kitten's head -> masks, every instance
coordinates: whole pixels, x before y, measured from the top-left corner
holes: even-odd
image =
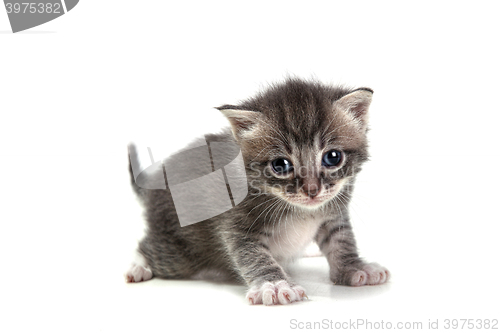
[[[307,209],[317,209],[333,199],[360,170],[360,165],[368,159],[366,134],[367,130],[367,114],[373,91],[367,88],[353,90],[340,87],[335,87],[289,78],[286,82],[274,86],[237,106],[226,105],[218,108],[231,122],[233,135],[241,148],[247,167],[247,177],[253,194],[265,193],[276,196],[295,206]]]

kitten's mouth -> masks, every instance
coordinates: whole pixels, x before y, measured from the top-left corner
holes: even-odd
[[[302,197],[301,198],[289,197],[286,198],[287,201],[294,205],[310,209],[314,209],[319,207],[321,206],[332,199],[335,195],[329,194],[331,193],[327,193],[320,196],[317,196],[313,198],[300,196]]]
[[[316,209],[320,207],[330,201],[334,199],[339,192],[347,181],[347,179],[342,179],[333,186],[327,189],[322,189],[320,193],[319,192],[317,196],[311,197],[304,194],[285,195],[284,199],[288,202],[296,206],[308,209]]]

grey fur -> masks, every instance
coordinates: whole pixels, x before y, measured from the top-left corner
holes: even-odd
[[[142,200],[148,225],[146,236],[140,243],[138,250],[145,258],[155,277],[173,279],[190,278],[206,270],[214,271],[252,287],[266,282],[287,281],[290,285],[294,284],[281,265],[300,252],[300,248],[289,256],[273,249],[273,242],[282,241],[280,245],[289,248],[276,233],[281,232],[290,232],[309,223],[315,231],[311,238],[315,240],[328,260],[331,268],[331,278],[334,283],[352,285],[352,276],[366,265],[358,255],[347,208],[350,200],[355,179],[363,163],[368,160],[368,146],[366,136],[366,114],[373,91],[367,88],[351,89],[344,87],[336,87],[295,79],[289,79],[235,106],[225,105],[217,108],[227,116],[232,126],[221,133],[205,136],[206,142],[223,141],[232,143],[243,152],[249,184],[249,193],[245,200],[231,210],[208,220],[184,227],[180,226],[168,187],[164,190],[147,190],[137,187],[133,181],[135,191]],[[304,209],[293,205],[272,193],[262,190],[270,188],[284,195],[302,195],[304,188],[313,184],[324,190],[342,183],[346,183],[334,198],[316,209]],[[270,160],[284,156],[293,156],[295,168],[303,165],[306,175],[292,175],[286,178],[264,176],[270,174]],[[331,172],[312,162],[319,149],[327,150],[333,147],[343,151],[345,158],[344,165],[339,169]],[[210,191],[210,188],[204,188],[199,191]],[[163,170],[157,170],[160,177]]]

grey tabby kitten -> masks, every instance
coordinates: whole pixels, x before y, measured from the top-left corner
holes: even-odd
[[[144,205],[148,225],[147,234],[138,246],[138,257],[126,274],[127,282],[149,281],[153,276],[170,279],[193,278],[206,275],[231,278],[247,284],[249,288],[246,298],[252,304],[286,304],[306,298],[305,290],[293,282],[283,267],[290,260],[297,257],[311,241],[315,241],[327,259],[330,267],[330,277],[334,284],[356,286],[382,284],[389,278],[389,270],[377,264],[364,262],[358,255],[347,207],[351,197],[355,179],[363,163],[368,160],[367,143],[367,115],[373,92],[369,88],[349,89],[295,79],[288,79],[283,83],[272,86],[266,91],[235,106],[225,105],[218,108],[229,120],[231,127],[221,134],[205,136],[207,141],[231,142],[241,152],[244,159],[248,184],[248,195],[244,200],[229,211],[199,223],[181,227],[168,186],[166,190],[145,190],[132,183]],[[207,188],[200,191],[211,191]]]

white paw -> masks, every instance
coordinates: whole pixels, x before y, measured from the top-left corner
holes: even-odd
[[[126,281],[130,283],[131,282],[137,282],[146,281],[152,279],[153,275],[151,269],[148,267],[140,266],[142,265],[133,264],[130,269],[129,269],[125,275]]]
[[[295,301],[300,301],[307,296],[304,289],[299,285],[290,286],[286,281],[282,280],[277,282],[266,282],[259,286],[252,287],[247,293],[246,298],[251,305],[258,304],[270,305],[283,304],[288,304]]]
[[[147,264],[145,259],[143,255],[139,253],[136,253],[134,261],[131,265],[129,269],[125,274],[126,282],[137,282],[146,281],[152,279],[153,275],[152,271]]]
[[[351,279],[351,285],[355,286],[383,284],[389,279],[390,275],[389,271],[384,267],[376,263],[370,263],[362,267],[362,269],[354,273]]]

